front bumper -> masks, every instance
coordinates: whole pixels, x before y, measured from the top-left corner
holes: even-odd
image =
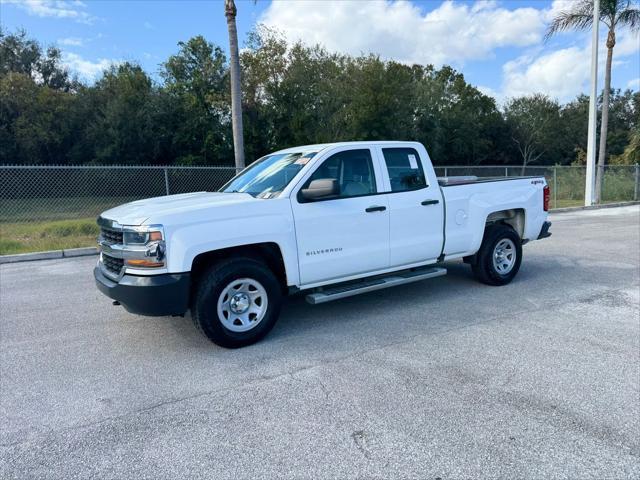
[[[117,282],[104,275],[98,265],[94,269],[94,275],[98,289],[107,296],[117,301],[128,311],[135,314],[151,316],[183,315],[189,307],[190,273],[170,274],[164,274],[148,276],[124,275]]]
[[[539,240],[545,238],[549,237],[552,235],[549,231],[550,227],[551,227],[552,223],[548,221],[545,221],[542,226],[541,231],[537,239]]]

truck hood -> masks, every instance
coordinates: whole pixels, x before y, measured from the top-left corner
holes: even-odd
[[[113,220],[123,225],[142,225],[149,219],[163,217],[167,215],[178,214],[199,209],[255,201],[257,200],[249,194],[243,193],[197,192],[150,198],[127,203],[101,213],[102,218]]]

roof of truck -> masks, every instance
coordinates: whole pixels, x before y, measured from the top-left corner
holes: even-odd
[[[353,141],[349,142],[339,142],[307,145],[291,147],[289,148],[280,150],[273,153],[282,153],[305,152],[311,152],[313,151],[318,152],[327,148],[341,146],[373,145],[397,144],[402,143],[410,144],[417,142],[403,141]]]

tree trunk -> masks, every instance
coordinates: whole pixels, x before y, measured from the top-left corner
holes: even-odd
[[[597,165],[596,178],[595,200],[596,204],[601,203],[602,199],[602,185],[603,181],[606,152],[606,148],[608,128],[609,100],[611,84],[611,75],[613,48],[615,45],[615,33],[611,29],[608,34],[607,43],[607,56],[605,72],[605,82],[603,96],[602,115],[600,133],[598,163]]]
[[[234,0],[225,0],[225,14],[227,22],[229,36],[230,64],[231,99],[232,107],[232,127],[233,135],[236,172],[240,171],[245,166],[244,151],[242,110],[241,97],[241,88],[240,65],[239,53],[236,22],[236,15],[237,11]]]

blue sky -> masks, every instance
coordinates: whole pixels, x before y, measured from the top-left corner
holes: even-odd
[[[407,1],[258,0],[237,2],[239,35],[242,43],[257,22],[266,23],[282,31],[288,38],[309,43],[321,43],[329,49],[353,54],[373,52],[387,58],[409,63],[449,64],[460,70],[471,83],[500,99],[539,91],[566,102],[579,93],[587,91],[590,51],[588,33],[564,33],[545,43],[541,40],[547,23],[557,11],[568,8],[570,0]],[[166,0],[126,1],[104,0],[0,0],[0,21],[4,29],[11,31],[22,27],[33,37],[45,44],[56,44],[63,50],[65,62],[85,80],[92,81],[108,63],[126,60],[138,62],[156,78],[160,63],[177,50],[177,42],[200,34],[226,50],[228,41],[222,1],[178,1]],[[640,90],[640,41],[637,35],[620,31],[614,57],[613,86]],[[601,66],[604,62],[605,50],[601,49]]]

